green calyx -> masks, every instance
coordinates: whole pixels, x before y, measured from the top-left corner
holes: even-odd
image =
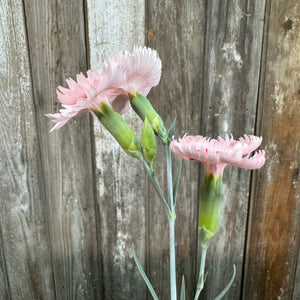
[[[124,120],[118,113],[114,111],[112,107],[105,103],[101,103],[99,109],[94,109],[93,111],[99,120],[103,125],[111,134],[116,140],[125,152],[135,158],[139,158],[142,157],[142,150],[140,142]]]
[[[202,244],[209,244],[209,240],[216,234],[218,228],[220,217],[222,201],[222,177],[221,175],[215,178],[213,174],[209,174],[205,176],[204,182],[201,186],[200,191],[199,220],[199,233],[200,239]]]
[[[131,105],[134,110],[139,116],[144,121],[146,116],[147,117],[150,124],[155,133],[159,136],[162,141],[166,144],[168,141],[167,133],[162,120],[149,101],[145,96],[141,95],[137,92],[129,93],[129,97]]]
[[[149,122],[147,117],[145,117],[142,133],[141,143],[143,151],[144,156],[151,166],[153,166],[156,156],[156,149],[157,149],[156,145],[156,141],[154,132]]]

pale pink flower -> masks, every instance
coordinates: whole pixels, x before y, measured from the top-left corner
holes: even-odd
[[[265,162],[265,152],[262,150],[257,151],[252,157],[250,153],[258,148],[262,141],[262,137],[258,137],[251,135],[247,136],[247,135],[237,141],[227,135],[225,139],[219,137],[217,140],[208,138],[201,136],[185,136],[177,141],[173,139],[171,143],[171,149],[175,155],[188,160],[196,160],[202,162],[205,166],[206,174],[212,173],[216,177],[222,175],[224,168],[228,165],[236,166],[247,169],[257,169],[262,167]]]
[[[62,104],[63,108],[59,110],[59,113],[53,114],[46,114],[46,116],[53,118],[56,125],[50,130],[58,129],[67,123],[73,117],[89,113],[93,113],[93,109],[99,109],[101,102],[105,102],[113,107],[115,111],[121,114],[125,113],[129,108],[129,102],[128,93],[137,92],[145,96],[149,93],[150,89],[158,84],[161,74],[161,62],[156,51],[145,47],[134,47],[133,52],[121,52],[108,60],[108,63],[105,63],[100,71],[87,71],[87,78],[81,73],[76,76],[76,81],[72,79],[66,79],[69,89],[59,86],[57,92],[58,99]]]
[[[46,116],[53,118],[56,125],[50,130],[52,131],[60,128],[68,122],[71,118],[89,113],[89,112],[93,114],[93,109],[99,109],[101,102],[105,102],[113,107],[119,114],[126,112],[129,108],[129,103],[127,99],[123,100],[124,96],[119,91],[117,87],[122,85],[126,79],[125,71],[119,66],[114,63],[104,66],[102,70],[98,71],[96,70],[87,72],[87,78],[82,73],[76,76],[77,82],[71,79],[66,80],[70,89],[59,87],[57,92],[58,98],[62,104],[63,108],[59,110],[59,113],[53,114],[46,114]]]
[[[125,53],[121,52],[113,57],[111,59],[110,63],[114,62],[120,65],[126,72],[126,81],[122,87],[125,93],[138,92],[144,96],[147,96],[151,88],[155,86],[159,83],[161,75],[161,67],[162,69],[161,61],[156,51],[152,49],[144,47],[139,47],[135,46],[132,53],[129,53],[127,50]]]

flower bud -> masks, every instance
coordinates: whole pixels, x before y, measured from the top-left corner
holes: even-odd
[[[153,165],[156,157],[156,141],[154,132],[149,122],[147,117],[145,117],[144,123],[142,131],[142,136],[141,143],[143,151],[144,156],[146,159],[150,164],[151,165]]]
[[[201,185],[200,192],[199,219],[199,234],[202,245],[204,247],[209,244],[209,240],[216,234],[218,228],[221,210],[222,200],[222,175],[215,178],[213,174],[209,173],[205,177],[204,183]]]
[[[142,120],[144,120],[146,116],[147,117],[154,132],[159,136],[164,143],[167,143],[167,133],[162,120],[158,114],[154,109],[149,101],[146,97],[142,95],[137,92],[133,93],[130,93],[129,96],[130,102],[132,107]]]
[[[103,125],[111,134],[116,140],[125,152],[135,158],[140,158],[142,155],[142,150],[140,142],[124,120],[118,113],[114,111],[112,107],[107,104],[102,102],[99,109],[94,109],[93,111],[99,120]]]

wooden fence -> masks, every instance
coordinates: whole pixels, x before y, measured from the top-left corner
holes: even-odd
[[[0,205],[0,299],[151,299],[132,259],[131,247],[132,243],[161,300],[169,298],[168,226],[164,212],[140,164],[127,156],[103,128],[87,116],[71,121],[62,129],[50,134],[51,122],[43,114],[58,111],[56,87],[65,83],[65,79],[89,68],[98,68],[107,57],[121,50],[131,50],[134,45],[146,45],[159,51],[163,66],[162,78],[158,87],[152,89],[149,97],[167,126],[177,117],[176,137],[188,133],[216,137],[227,132],[239,137],[245,133],[263,135],[267,159],[264,168],[253,172],[231,167],[226,168],[224,176],[224,207],[219,231],[211,246],[207,262],[208,278],[201,299],[213,299],[230,279],[233,263],[237,266],[236,280],[224,299],[270,300],[300,299],[300,198],[299,170],[300,158],[300,6],[299,0],[115,0],[1,0],[0,5]],[[198,190],[203,170],[198,162],[184,162],[177,210],[176,245],[178,284],[185,275],[188,299],[192,299],[195,289],[200,250],[197,245]],[[140,132],[142,123],[132,112],[124,116],[135,131]],[[166,186],[165,170],[160,155],[157,161],[159,181]]]

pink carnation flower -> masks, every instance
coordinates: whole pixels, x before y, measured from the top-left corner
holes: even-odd
[[[188,160],[196,160],[202,162],[205,166],[206,174],[212,173],[216,177],[222,175],[224,168],[228,165],[236,166],[247,169],[257,169],[262,167],[265,162],[265,151],[260,150],[250,157],[250,153],[258,148],[262,141],[262,137],[257,137],[252,135],[248,136],[246,135],[237,141],[227,135],[226,138],[211,139],[201,136],[185,136],[177,141],[176,139],[171,142],[171,149],[175,155]]]
[[[144,96],[147,96],[151,88],[155,86],[159,83],[161,75],[161,67],[162,69],[161,61],[156,51],[149,48],[143,47],[134,47],[132,54],[126,51],[125,53],[121,52],[114,57],[110,60],[120,65],[122,69],[126,70],[126,81],[122,87],[122,88],[126,94],[134,92],[138,92]]]
[[[150,89],[158,84],[161,74],[161,62],[156,51],[145,47],[134,47],[133,52],[121,52],[108,60],[108,63],[105,63],[100,71],[87,71],[87,78],[81,73],[76,76],[76,81],[72,79],[67,79],[68,88],[59,86],[57,92],[58,99],[62,104],[63,108],[59,110],[59,113],[45,115],[53,119],[56,124],[51,130],[59,129],[68,122],[71,118],[89,113],[93,113],[93,109],[99,109],[101,103],[104,102],[110,105],[117,112],[121,114],[125,113],[129,108],[129,101],[128,94],[132,92],[138,92],[145,96],[149,93]]]

